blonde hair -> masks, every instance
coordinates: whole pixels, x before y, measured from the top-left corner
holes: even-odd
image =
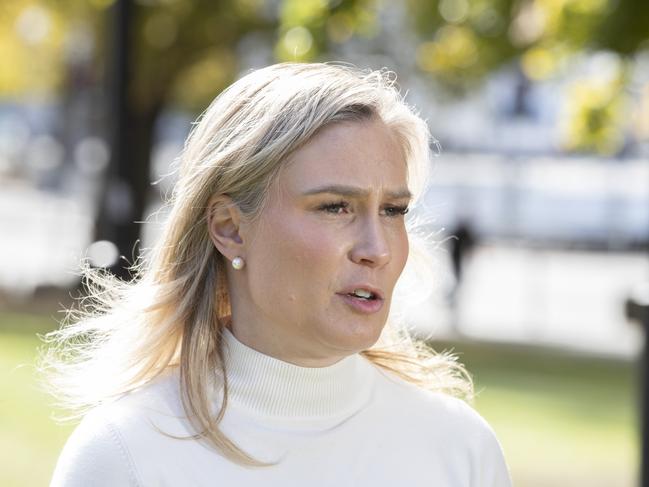
[[[394,77],[388,71],[362,71],[342,65],[284,63],[257,70],[237,81],[218,96],[201,117],[188,138],[180,160],[179,177],[171,199],[169,216],[160,238],[145,259],[135,266],[139,276],[134,282],[123,282],[99,271],[84,267],[83,276],[88,292],[77,311],[70,311],[65,325],[44,338],[51,346],[42,360],[51,390],[65,406],[83,414],[87,409],[145,385],[169,368],[179,367],[183,406],[197,433],[194,437],[206,440],[228,458],[243,465],[262,465],[227,438],[218,427],[227,406],[227,381],[221,347],[223,327],[230,314],[223,257],[215,248],[207,232],[206,208],[211,195],[228,194],[245,215],[258,216],[271,182],[291,153],[310,140],[319,129],[334,123],[378,118],[391,128],[407,157],[410,189],[416,197],[421,191],[429,163],[430,138],[426,123],[404,102],[394,83]],[[371,362],[421,387],[456,395],[471,396],[471,379],[452,356],[435,353],[388,323],[377,345],[361,353]],[[218,413],[213,415],[210,391],[221,386],[224,398]]]

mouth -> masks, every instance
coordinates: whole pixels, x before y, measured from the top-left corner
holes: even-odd
[[[346,295],[369,301],[375,300],[380,298],[375,293],[362,288],[360,289],[356,289],[350,293],[346,293]]]
[[[346,304],[350,306],[355,312],[359,312],[364,314],[368,314],[376,312],[380,310],[383,304],[384,298],[380,290],[367,286],[361,285],[363,286],[352,286],[337,294],[342,297]]]
[[[338,294],[345,295],[355,298],[361,299],[369,301],[378,300],[383,300],[384,298],[383,294],[381,290],[367,284],[356,284],[349,286],[339,292]]]

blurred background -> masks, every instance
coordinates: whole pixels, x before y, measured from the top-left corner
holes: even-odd
[[[433,242],[437,272],[425,299],[408,310],[407,322],[438,349],[454,349],[473,374],[478,393],[475,406],[497,430],[517,487],[575,485],[627,487],[638,484],[640,467],[640,364],[645,340],[641,326],[626,319],[625,302],[649,275],[649,2],[641,0],[66,0],[15,0],[0,2],[0,390],[1,486],[47,485],[59,451],[73,426],[53,423],[50,400],[37,389],[34,362],[40,341],[36,335],[54,328],[79,288],[77,269],[81,257],[128,278],[124,265],[154,241],[164,216],[160,204],[174,183],[171,167],[195,118],[223,88],[251,69],[282,61],[336,60],[376,69],[386,67],[395,71],[409,102],[419,108],[443,148],[433,163],[431,184],[416,212]]]

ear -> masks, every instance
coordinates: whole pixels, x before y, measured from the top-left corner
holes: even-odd
[[[245,257],[243,254],[243,241],[239,233],[241,214],[240,210],[230,197],[226,195],[215,195],[210,198],[206,211],[207,225],[210,238],[218,251],[230,260],[238,256]]]

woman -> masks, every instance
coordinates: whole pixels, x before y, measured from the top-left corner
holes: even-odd
[[[279,64],[251,73],[232,85],[213,102],[187,140],[164,234],[140,269],[140,280],[126,285],[92,273],[87,276],[96,305],[50,338],[61,353],[50,356],[57,390],[70,405],[90,409],[65,446],[52,480],[52,486],[374,485],[501,487],[511,485],[501,450],[491,428],[455,395],[471,393],[464,370],[448,356],[436,355],[411,341],[405,332],[387,324],[393,289],[408,259],[409,244],[404,215],[421,190],[428,161],[429,137],[425,123],[405,104],[385,72],[364,72],[330,64]]]

